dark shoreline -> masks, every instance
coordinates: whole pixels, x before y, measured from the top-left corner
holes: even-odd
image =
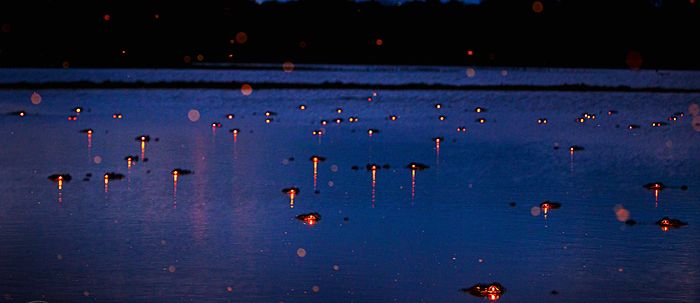
[[[372,90],[376,89],[387,90],[439,90],[462,91],[552,91],[560,92],[608,92],[631,93],[700,93],[700,88],[639,87],[621,86],[604,86],[580,84],[548,85],[462,85],[417,83],[391,84],[350,83],[338,82],[304,83],[266,82],[226,82],[192,81],[152,82],[121,82],[105,81],[101,82],[81,81],[73,82],[52,82],[32,83],[28,82],[6,83],[0,83],[0,90],[67,89],[234,89],[238,89],[245,84],[251,85],[255,90],[262,89],[363,89]]]

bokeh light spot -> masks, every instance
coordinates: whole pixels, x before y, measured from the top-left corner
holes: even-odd
[[[30,99],[32,104],[37,105],[41,103],[42,102],[42,98],[40,94],[36,92],[33,92]]]
[[[302,257],[301,258],[305,257],[307,253],[305,249],[303,248],[298,248],[296,252],[298,257]]]
[[[243,84],[241,87],[241,92],[244,96],[248,96],[252,94],[253,90],[252,86],[248,84]]]
[[[189,110],[187,115],[189,120],[192,122],[197,122],[200,118],[200,113],[199,111],[195,109],[190,109],[192,110]]]

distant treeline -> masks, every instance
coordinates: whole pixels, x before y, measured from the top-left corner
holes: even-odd
[[[186,67],[201,63],[235,62],[382,64],[472,65],[700,69],[700,5],[694,0],[486,0],[477,6],[457,1],[417,1],[396,5],[385,5],[372,1],[303,0],[299,1],[257,3],[253,1],[89,0],[18,0],[0,2],[0,66],[105,67]]]

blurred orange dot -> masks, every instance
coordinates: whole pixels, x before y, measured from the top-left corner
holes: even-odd
[[[200,62],[204,60],[204,56],[202,54],[198,54],[196,58],[198,62],[199,61]]]
[[[241,88],[241,93],[245,96],[250,96],[248,95],[252,94],[253,90],[252,86],[248,84],[243,84]]]
[[[63,61],[62,66],[64,68],[69,68],[70,66],[70,65],[69,61]]]
[[[40,94],[36,92],[33,92],[31,96],[31,103],[35,105],[37,105],[41,103],[42,102],[42,98]]]
[[[104,21],[109,21],[111,20],[111,16],[109,14],[105,14],[103,17]]]
[[[237,43],[242,44],[246,43],[248,38],[247,34],[244,32],[238,32],[236,35],[235,39]]]
[[[378,46],[382,46],[383,44],[383,40],[381,39],[376,39],[375,44]]]
[[[471,56],[475,53],[471,50],[468,50],[467,53],[468,56]]]
[[[543,3],[539,1],[534,1],[532,5],[532,10],[536,13],[540,13],[542,12],[544,8]]]
[[[289,61],[285,61],[287,62],[284,62],[282,67],[283,67],[284,72],[289,73],[290,73],[294,70],[294,66],[295,67],[293,63]]]

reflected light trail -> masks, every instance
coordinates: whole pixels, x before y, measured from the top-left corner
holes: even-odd
[[[415,188],[416,182],[415,184],[416,175],[416,171],[417,170],[413,169],[411,171],[411,199],[413,200],[415,196]]]
[[[318,160],[316,159],[314,159],[313,164],[313,187],[315,191],[317,188],[317,176],[318,170],[317,172],[318,164]]]
[[[108,193],[109,187],[109,177],[106,173],[104,176],[104,187],[105,193]]]
[[[375,206],[376,195],[376,169],[374,166],[371,171],[372,175],[372,181],[371,186],[372,184],[371,196],[372,208],[376,207]]]
[[[141,159],[146,159],[145,158],[145,145],[146,143],[143,139],[141,142]],[[146,160],[142,160],[144,161]]]
[[[177,204],[176,198],[177,194],[177,187],[178,175],[179,175],[178,171],[174,170],[172,173],[173,177],[173,208],[176,208]]]

